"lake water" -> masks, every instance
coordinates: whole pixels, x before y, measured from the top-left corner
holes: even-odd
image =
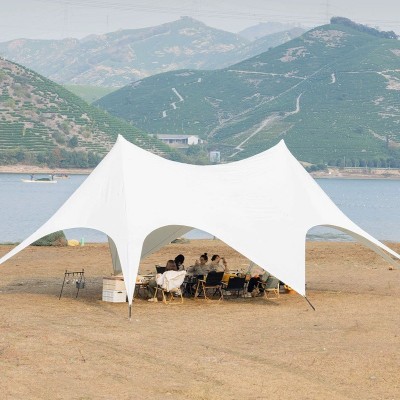
[[[26,238],[45,222],[79,186],[87,177],[82,175],[71,175],[69,179],[60,179],[57,184],[35,184],[23,183],[20,179],[30,179],[27,174],[0,174],[0,243],[11,242],[19,242]],[[382,180],[318,179],[318,183],[344,213],[363,229],[378,239],[390,241],[400,242],[400,180]],[[349,237],[336,230],[320,227],[311,229],[307,237],[308,240],[348,241]],[[103,233],[86,229],[74,229],[65,231],[68,238],[80,239],[84,238],[85,242],[103,242],[108,240]],[[212,238],[211,234],[194,229],[185,236],[189,238]]]

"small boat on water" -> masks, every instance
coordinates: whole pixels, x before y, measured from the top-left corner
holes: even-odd
[[[34,179],[34,177],[32,174],[30,179],[21,179],[22,182],[27,183],[53,183],[51,184],[57,183],[57,180],[54,180],[54,179],[53,175],[49,177],[46,177]]]

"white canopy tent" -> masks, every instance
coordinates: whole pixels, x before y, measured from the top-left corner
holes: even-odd
[[[305,297],[305,237],[310,228],[320,225],[334,227],[350,235],[395,265],[392,256],[400,259],[398,254],[365,232],[343,214],[293,156],[282,141],[274,147],[253,157],[229,164],[209,166],[194,166],[170,161],[152,154],[132,144],[119,135],[117,142],[109,153],[75,192],[44,225],[0,259],[1,264],[39,238],[59,230],[84,227],[99,230],[108,235],[115,270],[121,268],[124,278],[130,306],[133,299],[136,277],[140,260],[194,228],[210,232],[290,286]],[[185,198],[179,196],[182,191],[191,194]]]

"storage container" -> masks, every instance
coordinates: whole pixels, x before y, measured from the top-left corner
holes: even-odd
[[[123,278],[124,277],[104,277],[103,280],[103,290],[112,290],[121,291],[126,290],[125,285]]]
[[[126,302],[127,295],[126,290],[116,291],[118,290],[103,290],[102,295],[102,300],[108,302],[116,302],[114,303],[122,302]]]

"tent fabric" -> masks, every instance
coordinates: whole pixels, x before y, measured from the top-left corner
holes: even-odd
[[[113,271],[114,275],[118,275],[122,274],[122,268],[120,260],[118,254],[117,248],[113,240],[109,237],[108,238],[109,248],[112,260],[113,267]]]
[[[109,243],[114,256],[113,268],[122,270],[126,286],[129,304],[132,303],[137,273],[140,260],[188,231],[193,227],[213,234],[304,296],[305,292],[305,237],[310,228],[320,225],[332,226],[347,233],[394,264],[392,256],[400,259],[399,255],[364,231],[343,214],[293,156],[282,141],[272,148],[248,159],[221,165],[201,166],[183,164],[167,160],[141,149],[119,136],[114,147],[81,185],[47,222],[20,244],[0,259],[1,264],[36,240],[50,233],[65,229],[86,227],[104,232],[110,239]],[[190,194],[186,199],[176,195],[183,191]]]

